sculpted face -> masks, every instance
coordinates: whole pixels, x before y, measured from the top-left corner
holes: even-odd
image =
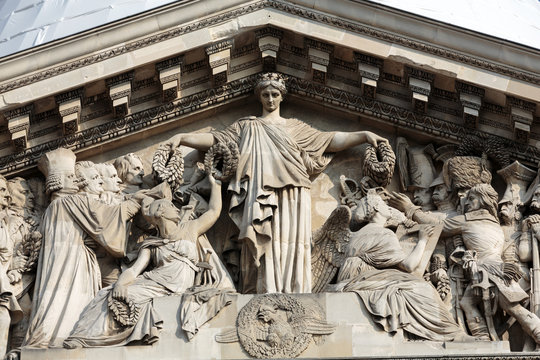
[[[465,201],[464,206],[464,210],[466,213],[469,212],[481,209],[481,207],[482,203],[480,198],[476,193],[469,191],[469,192]]]
[[[135,185],[141,185],[143,182],[144,171],[142,162],[137,158],[132,156],[129,169],[127,173],[126,174],[125,182],[126,184]]]
[[[78,191],[78,187],[76,183],[76,176],[74,172],[64,172],[64,173],[60,175],[62,179],[62,189],[65,190],[71,190]]]
[[[93,167],[86,168],[82,169],[81,168],[81,172],[88,184],[84,189],[84,191],[90,194],[100,195],[104,191],[103,186],[103,181],[97,170]]]
[[[102,168],[101,177],[103,181],[103,190],[116,193],[121,191],[119,186],[122,182],[118,175],[116,169],[112,164]]]
[[[271,86],[268,86],[261,91],[259,100],[260,100],[262,104],[264,109],[268,112],[272,112],[279,108],[280,104],[283,99],[281,92],[277,89]]]
[[[434,203],[438,203],[448,199],[449,195],[449,191],[448,187],[444,184],[441,184],[434,187],[433,190],[432,196],[432,200]]]
[[[514,206],[512,202],[508,201],[508,202],[503,203],[500,205],[499,216],[502,222],[506,224],[509,224],[514,216],[516,211],[516,207]]]
[[[35,205],[35,198],[26,181],[17,181],[17,182],[10,184],[11,203],[16,207],[21,208],[33,209]]]
[[[540,211],[540,186],[537,186],[533,194],[533,196],[531,200],[530,207],[535,213],[539,213]]]
[[[9,194],[7,185],[7,181],[4,178],[0,178],[0,209],[2,209],[8,207],[9,203]]]
[[[418,189],[413,192],[413,201],[415,205],[420,206],[429,205],[431,201],[431,194],[430,189]]]

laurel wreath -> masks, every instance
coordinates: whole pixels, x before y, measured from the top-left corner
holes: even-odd
[[[127,303],[121,300],[116,299],[112,297],[112,290],[108,297],[108,307],[111,312],[114,319],[123,326],[132,326],[136,324],[139,318],[140,314],[140,307],[131,300]]]
[[[166,182],[170,184],[173,189],[177,187],[183,183],[184,162],[180,148],[171,149],[168,145],[160,145],[154,154],[152,162],[152,168],[155,179],[159,182]]]
[[[224,143],[219,141],[210,148],[205,155],[204,164],[206,172],[212,174],[216,180],[227,181],[235,174],[238,164],[239,151],[236,142],[230,142]]]
[[[396,158],[394,153],[390,145],[384,142],[380,142],[376,149],[373,145],[368,145],[365,154],[363,169],[364,175],[368,176],[376,182],[380,186],[385,187],[390,183],[394,170]]]

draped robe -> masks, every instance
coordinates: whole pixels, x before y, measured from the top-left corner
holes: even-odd
[[[61,346],[64,339],[68,336],[86,305],[94,298],[100,288],[101,278],[95,252],[88,246],[95,241],[113,255],[119,257],[124,255],[127,237],[129,221],[141,206],[135,200],[128,200],[119,205],[111,206],[90,198],[85,194],[76,194],[57,198],[51,202],[44,215],[42,223],[42,246],[39,257],[30,323],[24,345],[34,347],[52,347]]]
[[[318,173],[324,169],[331,159],[323,154],[336,133],[319,131],[296,119],[286,119],[284,124],[271,124],[260,118],[250,117],[240,119],[224,130],[212,132],[217,141],[231,141],[238,144],[240,155],[238,167],[235,175],[231,180],[228,190],[232,192],[229,214],[239,230],[239,239],[244,242],[243,259],[249,256],[257,269],[251,268],[244,263],[242,267],[243,272],[254,271],[257,275],[256,292],[261,293],[283,292],[288,293],[311,293],[311,219],[310,176]]]
[[[368,224],[353,235],[348,248],[347,258],[338,275],[339,284],[332,286],[336,290],[346,292],[355,292],[361,299],[369,312],[373,315],[374,321],[381,325],[384,330],[391,333],[401,329],[420,337],[431,340],[440,341],[449,341],[458,339],[466,334],[455,322],[434,287],[429,283],[420,278],[396,268],[406,257],[397,237],[392,231],[375,224]]]

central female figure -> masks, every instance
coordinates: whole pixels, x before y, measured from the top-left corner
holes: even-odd
[[[311,219],[310,176],[322,172],[331,159],[323,154],[342,150],[367,142],[375,146],[379,142],[387,140],[368,131],[352,132],[321,132],[296,119],[287,119],[280,116],[280,105],[286,92],[284,80],[280,74],[270,73],[262,76],[255,89],[256,94],[263,106],[262,116],[241,118],[224,130],[207,133],[179,134],[168,140],[172,146],[186,145],[204,151],[216,142],[234,142],[238,144],[240,155],[237,171],[230,182],[228,190],[232,193],[229,214],[239,230],[239,238],[242,242],[242,284],[244,293],[311,293]]]

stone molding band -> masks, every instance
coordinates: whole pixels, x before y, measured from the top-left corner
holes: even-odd
[[[314,20],[344,30],[367,35],[385,41],[398,44],[409,48],[463,63],[500,74],[535,84],[540,84],[540,75],[534,73],[516,70],[516,69],[455,51],[414,40],[382,30],[376,29],[337,17],[322,13],[296,5],[285,3],[279,0],[263,0],[214,16],[165,31],[112,49],[65,64],[35,73],[0,85],[0,94],[14,89],[95,63],[172,38],[194,31],[230,20],[242,15],[266,8],[271,8],[310,20]]]

